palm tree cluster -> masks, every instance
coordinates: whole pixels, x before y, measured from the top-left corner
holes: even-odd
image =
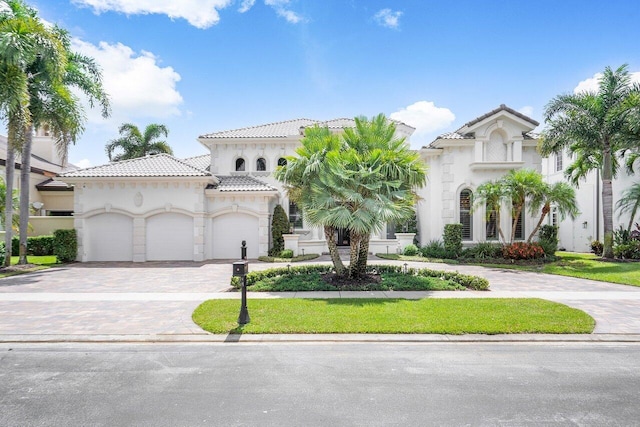
[[[102,86],[101,72],[93,59],[72,51],[69,34],[62,28],[47,25],[40,20],[36,11],[21,0],[3,0],[5,7],[0,8],[0,116],[7,122],[8,140],[6,174],[5,218],[13,218],[13,207],[12,201],[15,160],[15,152],[20,153],[21,162],[20,221],[19,227],[20,239],[20,264],[27,264],[26,250],[29,208],[29,187],[31,150],[34,129],[44,124],[49,126],[64,164],[66,160],[69,145],[75,142],[82,131],[85,115],[79,98],[73,93],[74,89],[86,95],[91,106],[98,103],[105,118],[109,113],[109,99]],[[6,227],[5,243],[8,254],[5,261],[8,266],[10,259],[11,227]]]
[[[560,95],[551,100],[545,109],[545,120],[547,127],[542,133],[539,147],[542,154],[546,156],[567,150],[575,159],[565,172],[566,177],[576,186],[592,170],[598,170],[602,184],[602,207],[604,236],[603,257],[613,258],[613,200],[612,181],[620,169],[620,163],[627,153],[627,164],[631,169],[640,152],[640,86],[632,84],[626,64],[615,70],[607,67],[600,78],[597,91],[591,91]]]
[[[118,161],[143,157],[149,155],[164,153],[173,154],[172,150],[166,141],[157,139],[168,136],[168,130],[165,125],[157,124],[153,124],[147,125],[143,134],[138,127],[130,123],[124,123],[119,129],[120,137],[111,141],[106,145],[105,149],[110,161]]]
[[[527,238],[527,242],[531,242],[553,207],[557,209],[558,214],[562,220],[567,217],[576,218],[579,213],[574,187],[564,182],[548,183],[544,182],[542,175],[538,172],[530,169],[519,169],[510,171],[499,180],[485,182],[476,189],[474,200],[474,209],[476,210],[480,207],[486,207],[487,220],[493,212],[496,216],[496,223],[500,240],[508,244],[513,243],[515,239],[516,227],[519,217],[525,213],[527,206],[531,216],[539,216],[538,222]],[[509,205],[512,223],[511,232],[507,241],[501,226],[500,213],[504,205]]]
[[[311,225],[323,227],[332,260],[337,274],[353,277],[363,274],[366,269],[370,235],[381,230],[386,222],[401,222],[415,215],[414,207],[417,200],[416,190],[426,183],[426,170],[417,153],[410,150],[405,139],[396,137],[396,125],[381,114],[369,120],[365,117],[355,117],[355,128],[346,128],[342,134],[333,133],[328,127],[315,126],[307,129],[295,156],[287,158],[287,164],[278,168],[274,176],[284,183],[290,199],[302,209],[304,217]],[[337,229],[348,229],[350,238],[350,262],[348,268],[344,266],[338,254],[335,236]]]

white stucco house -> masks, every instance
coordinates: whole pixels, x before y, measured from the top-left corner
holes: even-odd
[[[74,225],[78,233],[78,261],[125,261],[234,259],[240,257],[241,242],[246,240],[249,258],[266,255],[271,245],[270,227],[273,210],[280,203],[289,214],[294,233],[286,238],[286,244],[297,254],[327,252],[322,230],[307,225],[294,204],[290,203],[282,186],[273,176],[273,170],[299,147],[305,128],[316,124],[325,125],[337,132],[354,125],[353,119],[337,119],[326,121],[297,119],[202,135],[197,140],[207,151],[199,156],[182,159],[163,154],[61,173],[58,179],[74,188]],[[500,177],[512,169],[529,168],[542,172],[549,180],[564,179],[555,159],[543,159],[536,150],[538,140],[533,132],[538,122],[504,105],[470,121],[457,130],[440,136],[418,151],[428,168],[428,184],[418,192],[421,198],[417,206],[419,237],[422,244],[441,238],[445,223],[463,223],[463,238],[466,245],[497,239],[495,217],[482,208],[470,209],[474,192],[480,184]],[[578,220],[560,223],[561,245],[567,249],[588,251],[589,241],[598,235],[592,229],[598,221],[592,199],[596,185],[586,183],[579,192],[582,215]],[[371,237],[370,252],[393,252],[411,242],[412,236],[393,232],[392,226]],[[526,212],[517,223],[516,239],[526,239],[537,221]],[[410,139],[414,129],[402,123],[397,123],[397,135]],[[506,206],[501,217],[504,234],[511,232],[511,219]],[[348,245],[348,234],[340,231],[336,237],[339,245]],[[558,221],[557,216],[551,215],[548,222]]]

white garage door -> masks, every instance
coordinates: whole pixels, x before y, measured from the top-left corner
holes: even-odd
[[[253,259],[257,258],[259,253],[259,227],[258,218],[250,215],[238,213],[230,213],[213,218],[212,229],[212,257],[215,259],[239,259],[241,244],[244,239],[247,243],[247,254],[248,258]]]
[[[92,261],[133,261],[133,219],[124,215],[113,213],[104,213],[88,218],[85,222],[85,231],[88,237],[87,254],[87,260]]]
[[[146,223],[146,246],[147,254],[146,259],[150,261],[183,260],[193,260],[194,246],[194,233],[193,218],[188,216],[176,213],[163,213],[147,218]]]

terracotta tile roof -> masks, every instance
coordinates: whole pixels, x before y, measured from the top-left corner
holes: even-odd
[[[193,166],[191,164],[167,154],[159,154],[144,157],[116,162],[99,166],[76,170],[60,174],[61,179],[67,177],[72,178],[81,177],[81,178],[104,177],[198,177],[211,176],[211,174]]]
[[[277,189],[262,181],[250,176],[244,175],[231,176],[219,175],[215,175],[219,182],[218,184],[212,184],[207,187],[209,189],[216,189],[222,192],[243,192],[266,191],[277,191]]]
[[[455,131],[443,134],[437,137],[436,139],[473,139],[473,136],[468,134],[464,135]]]
[[[491,116],[492,116],[501,111],[505,111],[510,113],[526,121],[527,121],[535,126],[539,126],[539,123],[531,118],[509,107],[502,103],[499,107],[487,113],[480,116],[465,124],[463,127],[469,127]]]
[[[202,155],[196,156],[188,158],[182,159],[182,161],[192,166],[205,171],[209,171],[211,164],[211,158],[210,154],[204,154]]]
[[[36,188],[40,191],[73,191],[73,187],[69,186],[68,184],[61,181],[50,178],[43,181],[37,184],[36,183]]]
[[[294,137],[301,135],[301,129],[315,125],[326,126],[332,129],[341,129],[347,127],[354,127],[355,123],[353,119],[341,118],[325,121],[314,120],[305,118],[290,120],[232,130],[224,131],[202,135],[200,138],[278,138]]]

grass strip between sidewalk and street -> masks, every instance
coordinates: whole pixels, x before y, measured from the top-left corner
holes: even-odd
[[[591,333],[596,325],[594,319],[582,311],[565,305],[540,299],[496,299],[490,298],[456,299],[423,299],[417,300],[395,299],[356,298],[352,299],[249,299],[248,306],[251,322],[240,328],[237,323],[240,304],[238,300],[208,300],[197,307],[192,316],[195,323],[205,330],[215,334],[237,333],[260,334],[317,334],[346,333],[379,334],[504,334],[531,333],[560,334],[582,334]]]

